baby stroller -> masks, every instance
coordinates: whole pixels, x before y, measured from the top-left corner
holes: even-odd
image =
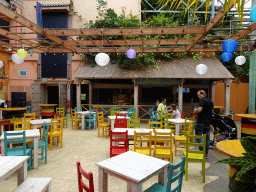
[[[210,122],[211,124],[214,128],[214,139],[210,141],[210,148],[214,145],[215,139],[218,143],[218,141],[225,140],[225,139],[232,140],[237,139],[237,129],[236,125],[232,119],[226,117],[222,117],[214,114],[213,116],[212,114],[212,118]]]

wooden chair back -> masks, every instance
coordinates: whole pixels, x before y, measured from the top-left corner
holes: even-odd
[[[84,189],[87,192],[94,192],[94,189],[93,176],[92,172],[86,173],[81,167],[80,162],[77,162],[78,179],[79,192],[83,192]],[[82,176],[86,178],[88,181],[89,179],[89,186],[86,185],[83,181]]]
[[[110,157],[114,157],[114,156],[118,155],[127,151],[129,151],[128,144],[128,130],[125,131],[127,132],[112,132],[112,130],[110,130]]]
[[[138,132],[134,131],[134,151],[139,153],[151,156],[151,148],[152,138],[152,134],[151,130],[150,132]]]
[[[28,121],[14,121],[14,131],[24,130],[28,130],[31,129],[30,120],[26,120]]]
[[[128,128],[140,128],[140,119],[128,119]]]
[[[162,129],[162,122],[153,122],[149,121],[148,126],[149,129],[155,128],[158,129]]]
[[[25,122],[27,120],[35,120],[36,118],[35,112],[31,113],[24,113],[24,118]]]

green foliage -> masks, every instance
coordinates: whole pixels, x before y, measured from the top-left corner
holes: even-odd
[[[243,153],[244,156],[240,157],[236,157],[232,158],[224,159],[218,161],[215,163],[223,163],[232,165],[236,166],[240,166],[239,167],[238,171],[234,174],[234,177],[238,177],[239,178],[241,182],[248,183],[255,183],[256,185],[256,137],[254,136],[249,136],[247,137],[242,137],[241,139],[241,143],[246,153]]]

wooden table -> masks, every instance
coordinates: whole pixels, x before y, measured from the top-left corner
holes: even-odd
[[[38,168],[38,148],[40,133],[38,129],[33,129],[29,130],[24,130],[25,132],[26,140],[33,140],[33,148],[34,146],[33,155],[33,168],[36,169]],[[0,137],[1,145],[1,154],[3,157],[5,153],[4,148],[4,135],[3,133]],[[10,136],[7,138],[14,139],[20,138],[23,136]],[[13,133],[18,132],[22,132],[20,131],[10,131]]]
[[[167,169],[170,162],[166,161],[145,155],[135,152],[129,151],[114,157],[107,159],[96,164],[99,168],[99,192],[108,192],[108,174],[119,178],[127,182],[127,191],[138,192],[142,192],[142,186],[145,181],[149,179],[158,174],[158,182],[163,185],[167,187],[167,174],[168,176]]]
[[[37,129],[37,126],[43,126],[44,122],[47,124],[50,124],[51,123],[51,119],[37,119],[35,120],[30,120],[30,124],[32,127],[32,129]]]
[[[181,135],[179,134],[180,126],[180,125],[184,125],[185,123],[185,119],[168,119],[169,122],[175,124],[176,128],[175,126],[175,135]],[[190,120],[188,120],[186,121],[190,122]]]
[[[27,177],[27,161],[29,158],[29,156],[0,156],[0,182],[7,178],[15,172],[18,171],[17,177],[18,176],[17,182],[17,186],[19,186]]]
[[[241,122],[241,137],[252,136],[256,136],[256,114],[236,114],[237,116],[242,117]]]
[[[4,119],[0,119],[0,123],[1,129],[0,136],[4,131],[4,126],[7,125],[9,126],[9,132],[10,130],[10,120]]]
[[[0,119],[3,119],[2,111],[9,111],[7,112],[14,111],[20,111],[24,110],[24,111],[28,109],[24,107],[12,107],[10,108],[0,108]]]
[[[79,111],[81,112],[76,112],[77,115],[81,115],[81,124],[82,128],[80,129],[84,130],[85,126],[84,119],[85,121],[85,116],[88,116],[90,112],[91,111]]]
[[[114,124],[116,117],[117,116],[108,116],[108,123],[111,124],[111,130],[114,130]],[[122,118],[122,116],[118,116],[118,118]],[[130,117],[126,117],[126,119],[130,119]]]
[[[221,114],[221,109],[225,108],[223,107],[225,106],[214,106],[213,109],[214,107],[214,112],[219,112],[217,113],[215,114]]]
[[[246,152],[241,144],[240,140],[224,140],[226,141],[221,141],[216,144],[216,149],[222,153],[232,158],[234,157],[238,157],[243,156],[243,154],[241,154]],[[239,189],[239,184],[237,184],[238,182],[233,176],[238,169],[238,167],[230,165],[229,166],[229,187],[231,192],[242,191],[240,190]]]

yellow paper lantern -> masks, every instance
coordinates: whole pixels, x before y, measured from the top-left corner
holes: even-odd
[[[20,49],[17,51],[17,55],[22,58],[28,57],[26,56],[28,55],[27,51],[23,50],[25,49]]]

